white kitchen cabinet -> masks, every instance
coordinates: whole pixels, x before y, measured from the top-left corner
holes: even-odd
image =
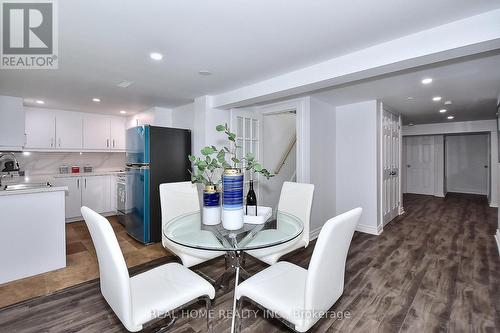
[[[109,116],[90,114],[88,114],[83,117],[83,148],[86,149],[107,150],[111,150],[110,125]]]
[[[56,178],[54,182],[56,186],[67,186],[68,189],[65,194],[65,215],[66,219],[69,219],[81,216],[80,209],[82,205],[82,193],[81,189],[82,185],[82,181],[81,177],[69,177],[65,178]]]
[[[99,213],[109,212],[111,209],[111,183],[109,174],[102,176],[96,176],[82,177],[83,181],[82,194],[82,205],[86,206],[95,211]]]
[[[57,110],[52,110],[37,108],[25,107],[23,113],[23,124],[21,142],[18,142],[20,148],[45,151],[50,150],[75,151],[125,151],[126,121],[125,117],[112,116]],[[5,145],[8,141],[2,142],[2,138],[4,133],[0,131],[0,148]],[[2,103],[0,98],[0,111],[2,111]],[[23,133],[26,133],[26,144],[24,144],[25,137]]]
[[[55,114],[56,124],[56,136],[57,138],[56,145],[58,149],[82,149],[83,145],[83,117],[81,113],[75,112],[60,112]]]
[[[126,119],[122,117],[110,117],[110,127],[111,149],[114,150],[125,150],[125,139]]]
[[[0,150],[12,150],[21,148],[25,142],[25,125],[24,121],[25,115],[23,106],[23,102],[21,98],[5,96],[0,96]]]
[[[41,109],[30,109],[26,108],[25,119],[26,143],[24,148],[35,149],[55,149],[56,144],[55,129],[55,115],[53,111]]]

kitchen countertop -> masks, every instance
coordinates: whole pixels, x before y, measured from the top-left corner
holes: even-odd
[[[77,177],[89,177],[94,176],[113,175],[122,174],[126,172],[120,170],[114,171],[105,170],[103,171],[98,171],[90,173],[86,173],[52,174],[40,174],[34,175],[18,176],[11,178],[4,178],[2,181],[2,186],[4,185],[38,183],[45,183],[47,182],[53,185],[57,183],[56,179],[62,178]],[[60,186],[56,185],[56,186],[36,188],[29,189],[15,190],[8,191],[0,190],[0,195],[5,195],[22,194],[31,193],[50,192],[63,190],[66,191],[69,189],[65,186]]]
[[[61,178],[76,177],[80,177],[85,176],[83,177],[92,176],[112,175],[119,174],[124,174],[125,172],[120,170],[118,171],[97,171],[90,173],[82,173],[84,172],[78,173],[58,174],[50,175],[46,175],[55,178]]]
[[[36,193],[49,192],[63,191],[67,191],[69,189],[65,186],[53,186],[51,187],[44,187],[27,189],[17,190],[6,191],[4,190],[0,191],[0,197],[3,196],[13,195],[28,194]]]

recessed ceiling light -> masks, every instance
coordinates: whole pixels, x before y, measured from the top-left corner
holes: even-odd
[[[154,60],[158,61],[163,59],[163,55],[160,53],[156,52],[152,52],[151,54],[150,52],[150,58]]]
[[[101,102],[101,99],[99,98],[93,98],[92,101],[97,103]]]
[[[454,116],[449,116],[446,118],[450,120],[454,119]]]
[[[35,103],[43,105],[44,104],[46,103],[42,100],[36,100]]]
[[[431,78],[425,78],[421,81],[423,85],[424,84],[428,84],[432,83],[433,79]]]
[[[439,112],[442,113],[446,113],[447,111],[447,109],[440,109]]]
[[[431,99],[436,102],[441,101],[442,98],[440,96],[436,96]]]
[[[452,101],[446,101],[445,100],[444,105],[451,105],[452,103]]]
[[[128,87],[134,83],[131,81],[130,81],[125,80],[117,84],[117,86],[124,88]]]
[[[410,126],[414,126],[414,124],[412,123],[407,124]]]
[[[411,96],[410,96],[406,98],[409,100],[413,100],[415,98]]]
[[[212,74],[210,71],[206,70],[201,70],[197,73],[200,75],[204,76],[208,76]]]
[[[120,114],[125,114],[128,112],[124,110],[122,110],[121,109]]]

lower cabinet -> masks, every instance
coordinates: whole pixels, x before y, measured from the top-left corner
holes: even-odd
[[[112,179],[115,175],[103,175],[101,176],[62,177],[55,179],[55,184],[61,186],[67,186],[68,190],[66,193],[66,219],[73,219],[81,216],[80,210],[81,206],[86,206],[99,213],[106,213],[116,211],[115,206],[112,202],[112,197],[116,198],[116,187],[112,187]]]

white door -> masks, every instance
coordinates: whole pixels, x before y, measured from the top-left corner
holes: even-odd
[[[40,110],[34,111],[30,110],[26,110],[25,119],[26,143],[25,148],[42,149],[56,149],[55,124],[55,116],[53,112]]]
[[[55,178],[54,183],[59,186],[67,186],[68,188],[65,194],[65,215],[66,219],[74,218],[81,216],[80,209],[82,205],[82,194],[81,190],[82,186],[82,177],[68,177],[66,178]]]
[[[125,137],[126,119],[122,117],[111,117],[110,119],[111,125],[110,123],[111,139],[111,150],[125,150]]]
[[[413,137],[407,137],[406,142],[406,192],[410,193],[432,195],[434,194],[434,137],[430,136],[415,136]]]
[[[233,109],[231,112],[231,131],[235,133],[237,137],[236,144],[241,147],[237,151],[237,158],[241,160],[243,158],[249,153],[253,155],[255,159],[261,161],[260,143],[261,145],[260,138],[262,118],[261,114],[253,110],[237,109],[239,110]],[[258,205],[260,193],[259,190],[259,184],[260,178],[258,174],[254,174],[246,170],[244,174],[245,183],[244,196],[246,196],[248,189],[249,180],[254,180],[254,191],[256,192]],[[242,163],[238,166],[241,167]]]
[[[383,219],[384,225],[391,221],[393,219],[399,214],[400,200],[400,174],[400,126],[399,117],[389,112],[384,110],[382,120],[382,129],[383,133],[382,138],[382,166],[383,170],[382,199]]]
[[[104,176],[95,176],[83,177],[82,200],[82,205],[86,206],[95,211],[99,213],[102,213],[111,211],[111,191],[110,193],[111,185],[110,177],[108,174]]]
[[[81,149],[83,146],[82,129],[82,125],[83,119],[81,113],[73,112],[61,112],[56,114],[56,134],[57,140],[56,144],[58,149]]]
[[[489,153],[488,149],[489,135],[485,134],[474,134],[472,135],[454,135],[446,136],[446,183],[448,192],[479,194],[484,195],[488,194],[489,164]]]
[[[111,148],[110,131],[110,121],[108,116],[98,115],[85,115],[83,121],[83,147],[86,149],[91,149],[108,150]]]

